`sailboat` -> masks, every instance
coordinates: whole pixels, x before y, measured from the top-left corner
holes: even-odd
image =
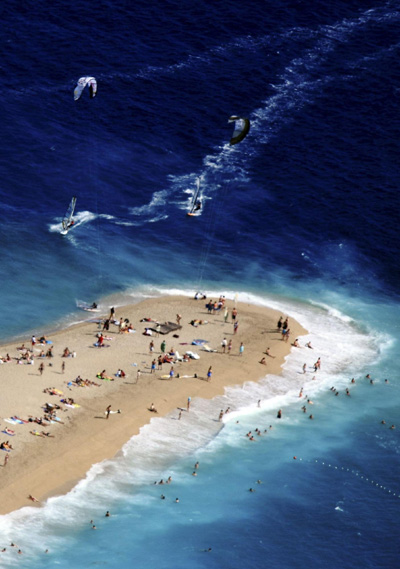
[[[195,216],[200,214],[200,212],[202,205],[201,199],[199,198],[200,188],[200,178],[199,176],[196,180],[196,190],[194,193],[191,205],[191,209],[190,210],[187,214],[189,216]]]
[[[62,226],[61,235],[66,235],[71,227],[74,225],[73,217],[76,203],[76,197],[73,197],[70,203],[62,221]]]

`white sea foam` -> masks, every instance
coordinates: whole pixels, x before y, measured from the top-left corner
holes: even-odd
[[[92,212],[88,211],[81,211],[74,214],[74,229],[81,225],[88,223],[96,219],[97,215]],[[62,229],[61,218],[60,221],[56,223],[49,225],[49,231],[52,232],[60,233]],[[66,236],[68,237],[72,235],[73,231],[72,231]]]

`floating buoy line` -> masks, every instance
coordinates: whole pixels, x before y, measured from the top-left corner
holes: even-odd
[[[320,460],[304,460],[295,456],[292,458],[301,462],[312,463],[316,463],[331,469],[333,470],[347,472],[364,481],[369,483],[373,486],[378,488],[384,491],[394,497],[400,499],[400,493],[393,491],[375,480],[370,479],[368,476],[362,474],[355,470],[346,467],[334,465],[326,461]]]

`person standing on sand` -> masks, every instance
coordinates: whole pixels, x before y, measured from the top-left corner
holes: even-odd
[[[187,410],[189,413],[191,401],[191,397],[189,396],[187,400]]]
[[[224,338],[221,343],[222,349],[224,354],[225,352],[226,354],[227,341],[227,340],[228,339]]]
[[[232,340],[229,340],[228,347],[228,352],[229,356],[231,354],[232,346]]]
[[[154,343],[152,340],[149,345],[149,351],[151,354],[154,350]]]
[[[179,326],[180,324],[180,323],[182,316],[179,314],[177,314],[176,317],[176,321]]]
[[[9,459],[9,455],[7,453],[4,459],[3,467],[6,467],[7,464]]]
[[[243,342],[242,342],[239,349],[239,356],[243,356],[244,349],[244,345]]]
[[[65,361],[63,361],[62,364],[61,368],[62,372],[62,374],[64,374],[65,368]]]
[[[237,315],[237,310],[235,306],[232,311],[232,321],[235,322]]]
[[[279,319],[278,323],[277,324],[277,328],[278,332],[281,332],[282,324],[282,319],[283,321],[282,315]]]
[[[224,316],[224,322],[226,323],[228,319],[229,312],[227,307],[225,307]]]
[[[44,366],[43,362],[42,362],[39,367],[40,376],[41,375],[42,375],[44,370]]]
[[[207,380],[210,381],[211,381],[212,375],[212,366],[210,366],[207,373]]]
[[[156,359],[153,359],[151,365],[151,372],[152,374],[155,373],[156,365]]]
[[[166,345],[166,344],[165,340],[163,340],[160,347],[162,353],[165,353]]]
[[[107,409],[106,407],[106,418],[108,421],[109,417],[109,416],[111,412],[111,405],[108,405]]]
[[[236,334],[238,329],[239,323],[240,322],[236,321],[234,323],[233,332],[235,336]]]

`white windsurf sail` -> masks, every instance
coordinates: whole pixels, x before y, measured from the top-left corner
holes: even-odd
[[[199,176],[196,180],[196,189],[194,193],[191,205],[191,208],[187,215],[193,215],[198,211],[201,209],[201,201],[199,197],[200,191],[200,179]]]
[[[71,226],[73,225],[73,217],[75,209],[76,201],[77,197],[73,197],[70,203],[62,221],[62,229],[61,233],[66,234]]]

